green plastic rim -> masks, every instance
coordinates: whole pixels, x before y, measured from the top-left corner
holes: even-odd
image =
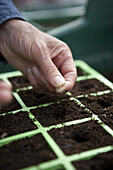
[[[97,123],[108,133],[113,137],[113,131],[109,126],[102,122],[102,120],[90,110],[83,105],[79,100],[79,98],[84,97],[88,97],[88,94],[82,95],[77,96],[76,98],[69,92],[66,94],[70,96],[69,100],[76,102],[79,106],[84,108],[84,110],[87,110],[91,115],[90,117],[72,121],[66,122],[62,124],[53,125],[48,127],[43,127],[41,124],[35,117],[31,112],[31,108],[32,109],[40,107],[45,107],[53,104],[56,102],[47,103],[40,105],[31,107],[27,107],[20,97],[17,92],[25,90],[32,89],[31,85],[28,87],[20,88],[16,90],[13,94],[18,102],[22,107],[22,109],[16,110],[6,113],[1,113],[0,116],[2,116],[8,114],[15,114],[20,110],[28,112],[28,116],[37,127],[37,129],[23,133],[1,139],[0,140],[0,147],[23,138],[30,137],[41,133],[44,138],[55,154],[57,158],[53,160],[42,163],[36,166],[34,166],[28,167],[23,169],[26,170],[54,170],[59,169],[63,167],[67,170],[75,170],[75,168],[72,163],[74,161],[86,160],[95,156],[101,153],[105,153],[109,151],[113,150],[113,145],[98,148],[79,153],[80,154],[75,154],[67,156],[64,153],[61,149],[49,134],[48,132],[52,129],[56,128],[60,128],[64,126],[68,126],[75,125],[86,122],[94,120],[97,120]],[[88,73],[88,75],[78,76],[77,81],[85,80],[94,78],[100,81],[111,89],[111,90],[100,91],[95,93],[90,93],[90,95],[94,96],[98,96],[109,93],[113,91],[113,83],[112,83],[99,73],[93,69],[88,65],[84,62],[80,60],[76,60],[75,63],[76,67],[78,67],[86,73]],[[10,81],[7,79],[9,78],[22,75],[22,73],[18,71],[13,72],[5,73],[0,74],[0,79],[5,81],[10,84]],[[59,101],[55,103],[60,103],[60,101]]]

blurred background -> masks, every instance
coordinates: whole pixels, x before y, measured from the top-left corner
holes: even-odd
[[[46,32],[47,31],[49,30],[57,27],[78,18],[79,17],[84,15],[85,13],[86,3],[87,5],[88,0],[31,0],[33,1],[27,0],[23,0],[25,1],[19,0],[13,0],[14,4],[22,11],[23,11],[23,14],[27,20],[36,26],[40,29]]]
[[[91,66],[99,71],[105,75],[111,80],[113,80],[113,13],[113,0],[31,0],[12,0],[17,7],[22,13],[28,22],[29,22],[39,29],[52,35],[62,40],[68,44],[72,51],[74,59],[81,59],[87,62]],[[9,71],[12,67],[8,66],[2,69],[2,71]]]

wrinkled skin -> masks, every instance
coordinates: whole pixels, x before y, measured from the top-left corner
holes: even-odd
[[[31,84],[35,89],[38,93],[59,93],[65,91],[70,91],[72,88],[74,84],[77,77],[76,68],[75,68],[71,52],[68,46],[63,42],[47,34],[42,32],[27,22],[15,19],[12,19],[3,24],[0,28],[0,52],[13,67],[19,70],[26,76],[27,76]]]

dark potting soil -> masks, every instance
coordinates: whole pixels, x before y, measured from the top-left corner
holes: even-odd
[[[85,74],[85,76],[89,74],[85,72],[81,69],[82,68],[76,67],[77,69],[77,75],[80,76],[84,76]]]
[[[113,114],[113,108],[112,110],[113,102],[113,92],[110,93],[98,96],[88,96],[87,98],[83,97],[84,98],[79,98],[79,99],[84,105],[95,113],[98,114]],[[111,106],[111,110],[110,112],[110,108]],[[97,107],[94,107],[95,106]]]
[[[107,125],[113,130],[113,114],[111,115],[101,115],[100,117],[104,124],[105,123]],[[113,110],[113,107],[112,108]]]
[[[84,151],[113,144],[113,138],[98,124],[93,120],[88,122],[80,124],[56,129],[52,129],[49,133],[64,152],[66,155],[70,155]],[[46,142],[41,135],[36,135],[36,136],[29,138],[19,140],[11,143],[0,148],[0,169],[3,170],[18,169],[41,163],[55,158],[54,154],[51,150]],[[71,101],[64,101],[59,104],[53,104],[49,106],[35,109],[31,111],[43,126],[47,126],[54,125],[68,121],[79,119],[91,116],[91,115],[78,106],[75,102]],[[21,112],[14,114],[8,114],[4,116],[0,116],[0,137],[2,138],[35,129],[36,127],[28,117],[27,112]],[[99,103],[100,106],[98,106],[98,102],[96,103],[91,102],[87,101],[91,98],[79,98],[81,102],[83,102],[88,108],[90,103],[92,103],[90,110],[92,108],[96,110],[101,119],[113,129],[113,98],[113,94],[106,94],[106,95]],[[28,90],[26,91],[20,91],[19,94],[22,99],[27,106],[37,106],[37,105],[51,102],[55,102],[64,99],[68,100],[70,97],[64,94],[56,95],[35,94],[37,93],[33,90]],[[73,95],[76,96],[82,94],[86,94],[88,93],[101,91],[110,89],[102,83],[95,79],[91,79],[89,80],[85,80],[75,83],[74,89],[72,91]],[[15,98],[12,103],[7,106],[4,106],[0,112],[1,113],[8,112],[14,110],[20,109],[21,107]],[[17,86],[20,80],[17,80],[17,85],[13,88],[27,87],[26,82],[22,81],[21,85]],[[94,100],[100,97],[104,97],[102,96],[94,97]],[[100,114],[100,109],[102,112],[102,108],[103,110],[102,114]]]
[[[84,80],[77,82],[75,82],[75,84],[71,92],[74,96],[85,94],[88,94],[93,92],[94,93],[95,92],[107,90],[109,89],[110,91],[111,89],[98,80],[96,79],[90,79],[88,80]]]
[[[83,98],[79,98],[80,101],[88,108],[100,117],[102,121],[108,125],[113,129],[113,92],[99,96],[90,96],[86,98],[85,97]]]
[[[102,74],[109,80],[112,82],[113,82],[113,70],[107,73],[99,72]]]
[[[61,123],[65,123],[65,122],[74,120],[83,118],[88,117],[92,116],[91,115],[91,114],[87,112],[82,108],[79,106],[73,101],[63,101],[58,104],[53,104],[49,106],[45,107],[43,107],[31,110],[32,113],[43,126],[47,126],[54,125]]]
[[[14,97],[13,98],[13,99],[9,104],[5,105],[1,108],[0,113],[5,113],[16,110],[21,109],[21,106],[20,105]]]
[[[4,116],[0,116],[0,139],[5,138],[3,137],[8,137],[14,135],[24,132],[36,129],[36,127],[33,123],[31,119],[29,117],[27,112],[24,112],[20,111],[20,112],[13,114],[11,113]]]
[[[22,91],[18,92],[19,95],[22,99],[26,106],[31,107],[31,106],[35,106],[43,104],[52,102],[56,102],[63,99],[69,99],[69,96],[64,93],[61,94],[63,95],[59,94],[54,94],[50,95],[42,94],[37,94],[35,90],[33,88],[32,90]]]
[[[112,170],[113,168],[113,151],[111,151],[109,152],[100,154],[88,160],[85,160],[77,162],[73,162],[73,164],[76,168],[78,170],[84,170],[82,169],[87,170]]]
[[[51,160],[56,158],[55,154],[53,152],[44,139],[41,134],[39,134],[35,136],[30,138],[23,139],[16,141],[13,142],[0,148],[0,169],[3,170],[13,170],[22,168],[27,167],[32,165],[36,165],[43,162]]]
[[[57,129],[53,129],[49,132],[52,137],[60,147],[66,155],[71,155],[77,153],[78,153],[89,150],[101,147],[108,145],[112,145],[113,143],[113,137],[108,134],[100,125],[95,122],[97,121],[91,121],[89,122],[83,123],[81,124],[64,127]]]
[[[13,77],[9,78],[9,80],[13,86],[13,89],[14,91],[19,88],[26,87],[30,86],[30,84],[27,78],[23,76],[16,76],[18,77]]]

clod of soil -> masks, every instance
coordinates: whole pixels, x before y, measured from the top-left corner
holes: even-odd
[[[4,116],[0,116],[0,138],[8,137],[14,135],[24,132],[36,129],[37,128],[33,123],[31,119],[29,117],[27,112],[24,112],[20,111],[20,112],[13,114],[11,113]]]
[[[52,102],[56,102],[63,99],[69,99],[69,96],[64,93],[61,94],[63,95],[59,94],[54,94],[50,95],[42,94],[37,94],[35,90],[31,89],[33,90],[22,91],[18,92],[19,95],[22,99],[26,105],[26,106],[31,107],[31,106],[35,106],[43,104]]]
[[[108,145],[112,145],[113,143],[113,137],[108,134],[101,126],[94,121],[89,121],[91,122],[88,122],[76,125],[66,127],[66,126],[59,129],[53,129],[49,132],[52,137],[60,147],[66,155],[71,155],[77,153],[78,153],[89,150],[101,147]]]
[[[54,125],[61,123],[65,123],[65,122],[74,120],[83,118],[87,117],[91,117],[91,114],[85,111],[84,108],[82,108],[79,106],[73,101],[63,101],[58,104],[53,104],[49,106],[45,107],[43,107],[31,110],[32,113],[43,126],[47,126]]]
[[[88,160],[85,160],[77,162],[73,162],[73,164],[77,170],[84,170],[82,169],[87,170],[112,170],[113,168],[113,151],[111,151],[106,153],[100,154]]]
[[[53,152],[44,139],[41,134],[39,134],[35,136],[30,138],[23,139],[16,141],[15,141],[0,148],[0,169],[3,170],[8,170],[19,169],[27,167],[32,165],[36,165],[43,162],[51,160],[56,158],[55,154]]]
[[[110,88],[103,84],[103,83],[96,79],[90,79],[88,80],[83,80],[75,83],[75,84],[71,92],[74,96],[80,95],[83,94],[81,95],[86,94],[93,93],[106,90],[110,90]]]

